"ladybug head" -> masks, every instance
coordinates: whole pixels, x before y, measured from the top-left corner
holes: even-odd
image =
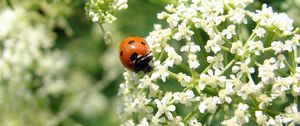
[[[148,54],[144,56],[139,56],[139,58],[137,54],[135,54],[131,55],[130,59],[133,59],[133,64],[134,62],[133,66],[134,64],[133,71],[135,72],[144,71],[142,72],[146,73],[150,72],[153,68],[153,55],[152,57],[151,53]]]

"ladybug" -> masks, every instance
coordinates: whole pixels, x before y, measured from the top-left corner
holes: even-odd
[[[139,72],[141,71],[145,73],[150,72],[153,68],[153,57],[150,50],[148,43],[144,40],[146,39],[137,36],[135,37],[129,37],[125,39],[120,43],[119,56],[121,61],[125,68],[126,68],[135,72]]]

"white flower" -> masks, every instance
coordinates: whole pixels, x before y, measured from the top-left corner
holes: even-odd
[[[292,34],[292,30],[295,28],[292,26],[293,20],[288,17],[285,13],[274,13],[271,7],[267,7],[267,5],[263,3],[262,10],[257,10],[257,13],[253,14],[252,12],[251,16],[253,20],[259,22],[260,25],[266,27],[275,29],[278,28],[280,32],[282,32],[283,35],[288,35]]]
[[[200,51],[200,46],[197,45],[196,46],[194,42],[187,42],[187,44],[181,47],[180,50],[182,52],[186,52],[195,53],[199,51]]]
[[[169,4],[167,5],[166,5],[165,9],[169,12],[173,13],[176,12],[176,7],[175,9],[173,4]]]
[[[258,68],[259,75],[257,76],[259,77],[263,80],[261,81],[267,84],[271,82],[272,82],[272,79],[273,81],[275,75],[274,70],[278,69],[277,68],[277,65],[274,65],[275,61],[275,60],[276,59],[272,58],[268,60],[265,60],[263,65]]]
[[[266,122],[268,118],[268,116],[264,115],[265,114],[261,111],[255,111],[256,122],[260,125],[266,125]]]
[[[163,11],[163,12],[157,14],[157,18],[161,20],[166,18],[169,17],[169,14]],[[176,23],[175,25],[177,25]]]
[[[263,44],[261,41],[249,41],[248,44],[249,48],[248,48],[250,53],[253,53],[253,51],[255,55],[260,55],[263,49],[264,49]]]
[[[236,89],[237,95],[241,97],[243,100],[247,100],[248,99],[250,95],[256,94],[260,94],[262,92],[260,92],[262,89],[264,85],[260,83],[259,84],[255,84],[250,82],[245,84],[240,85],[240,87]]]
[[[241,41],[237,41],[237,42],[232,43],[232,46],[230,50],[231,53],[236,54],[240,56],[242,56],[244,53],[243,47],[243,43]]]
[[[146,118],[141,119],[143,120],[136,126],[150,126],[150,125]]]
[[[232,102],[232,98],[227,95],[230,95],[234,93],[234,90],[232,88],[233,85],[231,84],[227,84],[226,87],[226,89],[221,89],[218,93],[219,99],[220,97],[220,102],[223,103],[225,102],[229,104]]]
[[[293,49],[293,43],[294,45],[293,41],[289,40],[287,40],[284,42],[283,49],[285,51],[291,52]]]
[[[90,10],[89,15],[92,19],[92,22],[98,22],[99,20],[99,16],[92,11],[91,12]]]
[[[127,9],[128,8],[127,1],[127,0],[119,0],[115,1],[115,2],[113,6],[114,9],[119,10]]]
[[[150,94],[148,95],[153,96],[154,96],[157,91],[158,91],[159,87],[157,84],[153,83],[152,82],[151,78],[147,75],[145,75],[144,78],[143,77],[140,81],[142,82],[138,85],[138,88],[149,88]]]
[[[197,18],[192,18],[192,20],[194,23],[196,28],[199,28],[205,24],[202,23],[204,23],[201,19]]]
[[[297,104],[294,103],[289,106],[285,108],[286,113],[290,114],[290,117],[285,117],[289,119],[287,120],[290,120],[296,123],[297,124],[299,124],[300,122],[300,112],[298,111]]]
[[[273,99],[269,97],[265,94],[262,94],[258,96],[257,101],[261,102],[259,104],[259,109],[264,110],[262,109],[266,109],[264,108],[267,107],[270,103],[272,100]]]
[[[174,100],[180,102],[178,103],[185,104],[186,106],[190,106],[191,105],[191,101],[194,101],[194,96],[195,96],[192,90],[188,90],[185,92],[176,92],[173,94]]]
[[[185,126],[183,120],[181,116],[175,116],[177,117],[173,119],[168,122],[168,125],[171,126]]]
[[[236,73],[238,74],[236,74],[238,78],[241,78],[243,74],[251,74],[255,72],[255,69],[252,67],[250,67],[248,66],[251,61],[251,60],[252,59],[248,58],[243,62],[237,62],[236,64],[240,66],[233,66],[232,68],[232,72]]]
[[[190,119],[189,124],[191,126],[202,126],[201,122],[198,122],[196,118],[194,117]]]
[[[180,72],[181,73],[176,74],[179,76],[177,76],[178,80],[179,83],[180,81],[180,84],[184,87],[188,85],[192,78],[189,76],[185,74]]]
[[[261,38],[265,36],[266,30],[263,28],[261,27],[257,27],[259,28],[254,29],[253,32],[255,35]]]
[[[146,36],[146,41],[147,41],[150,47],[150,48],[154,49],[155,52],[161,52],[166,46],[167,48],[167,41],[171,39],[171,35],[172,33],[170,28],[162,29],[161,30],[161,25],[156,24],[155,26],[154,24],[154,28],[155,30],[149,33],[151,34],[147,37]]]
[[[226,37],[228,39],[230,39],[234,36],[232,35],[236,35],[236,33],[235,29],[236,29],[235,25],[229,25],[227,28],[222,31],[222,35]]]
[[[246,113],[249,108],[249,106],[247,104],[239,103],[238,107],[234,112],[234,116],[236,117],[238,124],[244,124],[248,122],[249,122],[249,117],[247,115],[247,113]]]
[[[114,22],[114,21],[118,19],[113,15],[111,14],[107,14],[105,17],[105,22],[110,23]]]
[[[128,121],[124,122],[125,123],[120,126],[134,126],[135,124],[133,120],[132,119],[130,120],[126,120]]]
[[[168,71],[168,67],[164,65],[160,65],[160,63],[161,62],[158,61],[154,62],[154,67],[155,65],[154,71],[151,76],[151,80],[154,80],[160,77],[161,77],[162,81],[164,82],[166,81],[166,77],[170,76],[169,75]]]
[[[170,102],[172,98],[172,93],[168,92],[169,93],[166,93],[164,97],[161,100],[155,99],[154,102],[157,106],[158,110],[155,116],[159,117],[163,114],[165,114],[168,118],[172,118],[173,117],[171,113],[172,112],[174,112],[176,108],[175,106],[170,103]]]
[[[201,102],[198,108],[200,112],[200,113],[204,113],[206,109],[208,111],[206,112],[213,113],[214,113],[218,107],[217,104],[220,104],[220,101],[218,97],[216,96],[212,97],[205,98],[205,100]]]
[[[209,74],[202,73],[201,75],[200,73],[200,78],[198,84],[199,89],[202,90],[204,89],[206,85],[213,86],[211,87],[215,87],[218,85],[216,84],[221,84],[225,83],[226,79],[226,77],[225,76],[221,76],[221,71],[217,69],[214,71],[210,69],[208,69],[207,72]]]
[[[292,105],[293,100],[284,101],[292,106],[286,108],[285,112],[276,113],[277,108],[269,107],[275,99],[286,99],[287,97],[297,97],[300,93],[300,67],[297,66],[300,62],[296,51],[299,45],[300,35],[296,35],[299,29],[295,29],[292,25],[292,20],[287,17],[286,14],[273,12],[272,8],[264,4],[261,10],[251,12],[247,6],[254,2],[253,0],[181,0],[165,7],[166,11],[158,14],[158,19],[164,19],[168,24],[164,30],[161,25],[155,25],[155,30],[151,32],[147,39],[153,54],[155,62],[153,71],[142,75],[136,74],[139,79],[132,77],[124,83],[122,85],[121,95],[127,99],[127,105],[131,113],[124,114],[126,118],[132,118],[132,112],[135,112],[137,119],[136,123],[143,123],[146,125],[184,125],[201,126],[197,119],[202,113],[209,113],[212,115],[211,119],[215,119],[215,113],[219,106],[226,112],[221,115],[225,120],[220,123],[224,125],[234,126],[251,124],[264,125],[296,125],[299,121],[299,113],[296,107],[296,104]],[[164,50],[168,54],[165,58],[156,59]],[[256,25],[254,29],[249,29],[247,22]],[[209,125],[210,120],[204,120],[203,125]],[[189,110],[187,114],[182,114],[181,110]],[[188,105],[198,105],[193,109],[189,108]],[[199,52],[203,45],[205,50],[201,50],[207,52]],[[139,109],[148,108],[147,112]],[[251,32],[249,39],[247,30]],[[137,95],[142,95],[147,97],[136,97]],[[290,63],[289,67],[284,63]],[[177,104],[181,108],[177,110]],[[168,78],[169,74],[173,75]],[[272,40],[268,38],[272,36]],[[180,52],[176,52],[179,48]],[[295,59],[296,63],[292,63]],[[271,109],[275,109],[274,113]],[[273,58],[275,55],[277,59]],[[181,61],[187,61],[187,63]]]
[[[271,45],[272,47],[272,48],[275,52],[275,54],[281,53],[283,51],[284,45],[281,41],[274,41],[274,43],[273,41]]]
[[[199,62],[197,58],[197,55],[193,54],[189,54],[188,57],[188,63],[190,68],[194,69],[199,67],[200,66]]]
[[[184,38],[188,41],[192,40],[191,39],[191,36],[195,33],[189,29],[186,25],[186,23],[181,23],[178,27],[178,32],[175,33],[173,37],[174,39],[179,41],[180,40],[183,38]]]
[[[114,0],[110,1],[96,0],[87,0],[86,4],[85,5],[85,10],[87,15],[92,22],[99,23],[110,23],[114,22],[117,18],[115,16],[118,11],[123,10],[128,8],[127,1],[128,0]]]
[[[178,14],[171,14],[167,19],[167,21],[169,24],[171,28],[177,26],[179,21],[180,21],[180,18]]]
[[[286,97],[286,93],[289,89],[290,91],[291,85],[293,82],[293,78],[291,77],[276,77],[278,78],[274,78],[275,83],[273,84],[272,88],[271,92],[272,90],[272,94],[271,94],[273,99],[279,97],[284,98]]]
[[[171,67],[173,67],[174,63],[178,65],[179,64],[180,64],[182,60],[181,56],[176,53],[174,48],[170,46],[167,46],[165,49],[166,53],[167,51],[168,57],[165,61],[165,65]]]
[[[205,46],[205,50],[208,52],[212,51],[211,50],[215,53],[219,52],[221,50],[221,46],[225,43],[224,42],[222,39],[221,35],[217,35],[215,36],[214,37],[214,38],[210,40],[208,40],[206,45]]]
[[[246,11],[242,9],[236,8],[238,9],[232,10],[231,9],[228,13],[229,17],[229,20],[233,22],[235,24],[240,24],[242,23],[246,24],[247,22],[247,18],[246,20],[245,15]]]
[[[224,58],[222,54],[218,53],[220,54],[218,54],[215,56],[214,57],[210,56],[207,57],[207,61],[208,63],[212,63],[213,64],[213,68],[216,69],[222,69],[220,70],[224,69],[224,65],[223,62]]]

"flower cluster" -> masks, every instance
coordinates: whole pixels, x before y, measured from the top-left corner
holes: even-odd
[[[117,18],[115,16],[116,12],[122,10],[127,9],[128,5],[127,4],[127,0],[89,0],[86,2],[85,9],[87,14],[86,14],[92,22],[99,23],[99,24],[106,23],[110,23],[114,22]]]
[[[300,72],[298,52],[300,38],[299,29],[293,27],[293,21],[284,13],[274,12],[271,7],[263,4],[261,9],[250,11],[247,7],[252,5],[253,0],[179,0],[178,3],[173,3],[166,6],[164,11],[158,14],[158,19],[166,20],[168,27],[164,28],[157,23],[146,39],[150,45],[154,58],[154,71],[144,74],[128,71],[124,72],[125,82],[120,85],[119,95],[122,99],[121,113],[124,126],[135,125],[145,126],[150,125],[188,125],[192,126],[211,125],[244,125],[250,123],[260,125],[291,125],[300,124],[300,113],[297,108],[299,102],[300,88]]]
[[[0,4],[0,109],[2,118],[0,120],[2,125],[29,125],[33,126],[38,125],[61,125],[64,121],[69,120],[71,115],[75,112],[86,117],[93,116],[104,111],[106,106],[106,99],[89,81],[89,77],[77,71],[73,73],[69,71],[69,59],[64,51],[55,48],[56,35],[54,31],[54,27],[59,27],[68,32],[68,27],[61,14],[66,14],[65,16],[71,16],[67,14],[67,10],[71,10],[71,6],[68,6],[71,1],[59,1],[61,0],[45,1],[36,0],[28,1],[24,1],[20,0],[13,3],[14,9],[9,8],[6,4]],[[78,122],[71,121],[68,125],[78,125]],[[57,108],[53,109],[54,103]],[[81,102],[85,102],[84,106]]]

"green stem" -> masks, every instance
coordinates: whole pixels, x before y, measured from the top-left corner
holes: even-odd
[[[291,66],[295,71],[296,66],[295,68],[296,64],[296,62],[294,58],[294,50],[291,52],[289,52],[289,56],[291,61]]]
[[[191,118],[191,117],[199,111],[198,108],[198,107],[200,103],[198,103],[194,108],[191,113],[190,113],[186,116],[185,117],[183,120],[184,122]]]
[[[273,39],[275,35],[275,31],[274,33],[271,29],[270,31],[269,29],[267,37],[264,43],[264,47],[269,47],[270,46]]]
[[[296,72],[294,68],[293,70],[293,67],[289,64],[287,60],[285,58],[284,62],[286,66],[287,66],[292,73],[295,73]]]
[[[11,9],[14,10],[14,7],[11,1],[10,0],[6,0],[6,2]]]
[[[211,125],[212,122],[214,117],[215,117],[215,116],[219,111],[221,107],[218,107],[216,111],[212,114],[210,116],[208,120],[208,123],[206,124]]]
[[[260,64],[261,63],[255,62],[255,65],[259,67],[263,66]]]
[[[172,77],[172,78],[177,80],[178,79],[177,74],[174,73],[170,71],[167,72],[171,75],[169,76]]]
[[[266,108],[265,110],[269,113],[270,113],[274,115],[278,115],[282,113],[283,112],[281,112],[277,110]]]
[[[221,46],[221,49],[225,51],[230,52],[230,49],[224,46]]]
[[[163,61],[161,61],[165,52],[163,49],[158,58],[158,59],[161,63]]]
[[[103,33],[104,35],[105,33],[105,31],[101,23],[99,23],[100,28]]]
[[[195,28],[197,27],[192,27],[192,31],[193,30],[195,34],[195,38],[197,42],[198,42],[201,49],[201,51],[200,51],[204,57],[204,59],[206,59],[208,55],[206,51],[205,50],[205,44],[203,40],[202,38],[201,40],[201,34],[199,30],[200,29]]]
[[[296,69],[297,65],[296,61],[297,57],[297,47],[294,47],[293,54],[293,61],[294,65],[293,68]]]
[[[290,76],[290,75],[284,72],[279,69],[278,69],[276,70],[275,71],[275,72],[282,76],[286,77]]]
[[[231,68],[231,65],[235,62],[236,58],[235,58],[229,62],[225,67],[221,73],[221,75],[224,74],[227,70],[227,68],[228,70],[230,66]]]
[[[206,69],[201,72],[201,74],[206,73],[208,69],[210,69],[212,66],[212,62],[210,65],[206,67]]]
[[[266,47],[268,48],[264,48],[263,51],[264,52],[273,51],[273,48],[271,47]]]
[[[239,24],[238,27],[238,33],[242,33],[242,24]],[[242,37],[243,39],[242,34],[238,34],[239,41],[240,39],[242,42]]]
[[[203,90],[203,92],[204,92],[213,96],[217,96],[218,94],[218,92],[215,92],[219,90],[212,89],[211,87],[206,86]]]

